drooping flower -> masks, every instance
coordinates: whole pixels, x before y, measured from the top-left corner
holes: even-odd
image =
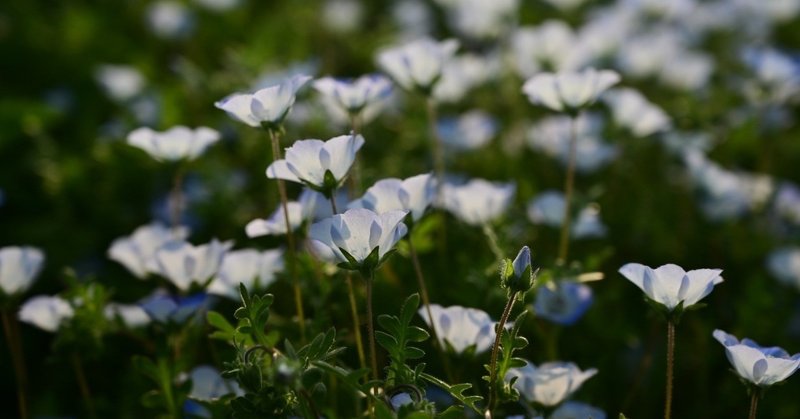
[[[113,302],[108,304],[107,304],[104,310],[104,315],[107,319],[112,320],[119,318],[124,325],[129,328],[135,328],[145,326],[151,321],[150,317],[147,313],[141,306],[134,304],[125,304]]]
[[[216,107],[225,111],[238,120],[253,127],[265,127],[269,129],[274,129],[281,125],[294,104],[296,92],[312,78],[304,75],[295,75],[279,84],[261,89],[252,94],[235,94],[215,103]]]
[[[5,296],[10,296],[23,293],[29,289],[34,280],[41,270],[45,259],[45,255],[40,249],[28,246],[20,247],[13,246],[0,248],[0,289]]]
[[[176,126],[164,132],[155,131],[147,127],[138,128],[130,133],[127,138],[128,144],[146,151],[153,158],[160,161],[192,160],[200,156],[206,148],[220,139],[220,134],[215,130],[205,127],[200,127],[193,129],[183,126]]]
[[[408,213],[407,211],[395,210],[385,212],[379,215],[369,209],[356,208],[323,220],[312,225],[309,232],[310,244],[314,253],[322,259],[339,262],[342,267],[353,270],[374,269],[381,263],[386,255],[407,232],[407,226],[401,222]]]
[[[143,279],[154,269],[155,263],[154,256],[157,249],[171,240],[184,240],[188,235],[188,228],[180,227],[171,230],[160,223],[152,223],[138,228],[129,236],[116,238],[107,252],[109,258],[120,263],[138,278]]]
[[[255,219],[251,221],[246,225],[245,229],[247,236],[251,238],[263,236],[276,235],[285,235],[287,231],[285,219],[282,206],[279,205],[277,209],[272,213],[268,219]],[[297,229],[309,215],[304,207],[300,202],[290,201],[287,205],[290,226],[292,231]]]
[[[157,291],[139,303],[139,304],[153,321],[163,324],[183,324],[190,321],[202,318],[212,302],[211,297],[205,293],[198,293],[184,297],[171,295],[162,291]]]
[[[527,213],[529,220],[535,224],[541,224],[553,227],[560,227],[564,217],[565,200],[562,192],[553,190],[542,192],[529,202],[527,208]],[[589,205],[579,211],[572,222],[572,227],[569,234],[574,238],[578,238],[599,237],[605,234],[606,228],[599,216],[599,210],[596,205]]]
[[[318,79],[313,82],[313,87],[325,97],[330,100],[338,106],[342,112],[351,115],[356,115],[366,111],[366,108],[377,104],[385,99],[392,92],[392,85],[391,80],[384,76],[376,74],[362,76],[353,80],[343,80],[330,77],[325,77]]]
[[[639,92],[633,89],[627,88],[612,89],[604,95],[603,100],[610,106],[614,119],[618,125],[628,128],[636,137],[644,137],[662,131],[669,129],[671,126],[671,121],[668,115],[660,108],[650,102]]]
[[[619,272],[643,291],[644,291],[648,298],[665,306],[671,312],[680,305],[685,309],[697,303],[711,292],[714,286],[722,282],[721,269],[701,269],[686,271],[682,268],[673,264],[667,264],[655,269],[636,263],[629,263],[620,268]]]
[[[336,137],[324,142],[316,139],[301,140],[297,141],[290,147],[286,149],[285,159],[275,161],[266,170],[267,177],[273,179],[281,179],[304,184],[328,196],[341,185],[355,159],[356,152],[364,145],[364,138],[360,135],[344,135]]]
[[[800,366],[800,353],[790,356],[784,349],[777,347],[762,347],[755,342],[746,338],[739,341],[736,337],[718,329],[713,332],[713,337],[725,347],[727,357],[739,376],[756,385],[762,387],[773,385],[786,379],[794,373]]]
[[[474,345],[474,353],[482,353],[491,348],[495,338],[494,327],[495,323],[486,312],[478,309],[458,306],[443,307],[437,304],[431,304],[429,308],[433,317],[433,325],[442,346],[449,345],[457,353],[462,353]],[[432,323],[426,308],[422,307],[417,312],[430,327]]]
[[[366,208],[379,214],[394,210],[404,210],[411,214],[413,221],[418,221],[432,203],[435,197],[435,178],[430,174],[422,174],[402,180],[393,178],[382,179],[366,190],[365,194],[361,198],[350,203],[350,208]]]
[[[262,251],[251,249],[242,249],[226,253],[218,273],[213,281],[209,284],[208,293],[223,296],[239,301],[239,287],[242,283],[250,290],[263,290],[276,279],[276,274],[284,270],[283,250],[277,249]]]
[[[445,183],[442,188],[443,202],[442,206],[464,222],[471,225],[480,226],[488,224],[502,216],[508,208],[516,190],[514,183],[495,183],[480,179],[474,179],[463,185],[456,185]]]
[[[444,145],[459,150],[473,150],[481,148],[485,145],[496,135],[498,128],[496,120],[484,112],[479,110],[473,110],[464,114],[457,118],[444,118],[437,122],[437,129]]]
[[[513,385],[527,401],[549,407],[555,406],[567,399],[587,380],[599,372],[593,368],[583,371],[572,362],[549,362],[536,366],[529,362],[523,367],[510,369],[504,379],[508,381],[515,377],[517,378]]]
[[[33,325],[43,330],[50,332],[56,332],[64,321],[74,317],[74,309],[67,300],[57,296],[47,296],[41,295],[33,297],[25,302],[19,310],[19,320]]]
[[[181,291],[188,291],[193,284],[204,286],[217,273],[225,254],[232,246],[232,242],[220,242],[214,239],[207,244],[196,246],[184,241],[171,241],[158,248],[154,254],[154,263],[152,267],[152,272],[160,275],[170,281]]]
[[[591,288],[587,285],[571,281],[553,281],[538,289],[536,293],[534,304],[535,315],[557,324],[568,326],[576,323],[592,305],[593,297]]]
[[[596,101],[603,92],[620,81],[620,75],[611,70],[597,70],[591,68],[578,72],[539,73],[526,81],[522,89],[532,103],[536,105],[542,105],[556,111],[574,111],[590,105]]]
[[[380,51],[377,58],[378,65],[398,84],[406,90],[418,90],[429,94],[440,77],[445,64],[455,53],[459,45],[457,41],[452,39],[439,42],[429,38],[425,37],[400,46]]]

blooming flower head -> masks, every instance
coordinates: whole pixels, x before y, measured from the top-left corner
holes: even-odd
[[[582,372],[573,362],[548,362],[537,367],[529,362],[523,367],[510,369],[505,377],[506,381],[517,378],[513,385],[527,401],[549,407],[556,406],[571,396],[587,380],[596,374],[597,370],[593,368]]]
[[[360,113],[367,107],[383,100],[392,92],[392,85],[391,80],[384,76],[376,74],[371,75],[366,75],[350,81],[337,79],[330,77],[326,77],[318,79],[313,82],[313,87],[323,95],[330,99],[346,113],[352,115],[356,115]]]
[[[157,291],[145,299],[139,304],[153,321],[163,324],[183,324],[190,320],[199,319],[210,306],[212,301],[208,294],[204,293],[199,293],[183,297],[170,295],[162,291]]]
[[[603,92],[620,81],[620,75],[610,70],[597,70],[590,68],[579,72],[539,73],[526,81],[522,89],[532,103],[536,105],[542,105],[556,111],[569,111],[574,112],[595,102]]]
[[[649,299],[661,304],[670,312],[680,305],[684,309],[696,304],[713,290],[714,286],[722,282],[721,269],[700,269],[688,271],[674,264],[667,264],[655,269],[636,263],[629,263],[620,268],[619,272],[643,291]]]
[[[488,81],[499,73],[503,62],[497,57],[492,55],[484,56],[473,54],[460,54],[449,59],[442,68],[441,75],[434,87],[431,94],[437,103],[460,103],[469,91]]]
[[[25,302],[20,309],[19,314],[19,320],[33,325],[43,330],[50,332],[56,332],[64,321],[68,320],[74,316],[74,312],[73,308],[67,300],[57,296],[40,296],[33,297]]]
[[[158,274],[167,279],[182,291],[188,291],[193,284],[204,286],[217,273],[225,254],[232,246],[232,242],[220,242],[214,239],[207,244],[196,246],[184,241],[172,241],[163,245],[154,252],[154,263],[152,272]]]
[[[353,270],[372,270],[378,267],[386,255],[407,232],[407,226],[401,222],[409,212],[394,210],[378,214],[368,209],[356,208],[323,220],[312,225],[309,232],[310,244],[314,253],[323,259],[339,262],[341,267]]]
[[[231,393],[242,395],[243,391],[235,380],[228,380],[224,379],[216,368],[208,365],[202,365],[192,369],[188,377],[191,381],[191,389],[188,396],[192,399],[211,402]]]
[[[457,353],[464,353],[469,347],[474,347],[475,354],[487,351],[492,345],[495,338],[494,327],[495,323],[486,312],[478,309],[457,306],[443,307],[437,304],[431,304],[429,308],[433,317],[433,325],[442,346],[448,345]],[[432,323],[426,308],[422,307],[417,312],[430,327]]]
[[[276,280],[276,274],[284,270],[283,250],[277,249],[262,251],[251,249],[242,249],[226,253],[220,268],[214,280],[209,284],[208,293],[223,296],[239,301],[239,290],[240,284],[244,284],[251,291],[255,289],[262,290]]]
[[[355,159],[356,152],[364,145],[364,138],[360,135],[344,135],[336,137],[324,142],[316,139],[301,140],[297,141],[290,147],[286,149],[285,159],[275,161],[266,170],[267,177],[273,179],[281,179],[304,184],[329,196],[341,185]]]
[[[458,47],[458,41],[450,39],[440,42],[427,38],[421,38],[404,45],[383,50],[378,55],[377,60],[380,67],[390,75],[395,82],[405,89],[410,90],[418,90],[429,94],[441,75],[444,66],[455,53]]]
[[[0,291],[7,296],[23,293],[29,289],[34,280],[41,270],[45,257],[43,252],[37,248],[25,246],[26,247],[6,247],[0,248]]]
[[[550,282],[537,290],[535,300],[533,304],[536,316],[546,319],[554,323],[562,325],[571,325],[576,323],[590,307],[593,301],[592,289],[587,285],[571,281],[556,281]]]
[[[99,66],[95,73],[95,77],[100,85],[111,98],[117,101],[123,102],[133,98],[141,93],[145,85],[145,80],[142,74],[138,70],[133,67],[122,65],[112,65],[108,64]]]
[[[393,178],[381,179],[368,189],[362,197],[350,204],[350,208],[366,208],[379,214],[393,210],[403,210],[411,213],[413,221],[418,221],[433,202],[435,195],[435,178],[430,174],[422,174],[402,180]]]
[[[465,184],[458,186],[445,183],[442,188],[443,207],[452,213],[465,223],[477,226],[481,226],[492,222],[503,215],[508,208],[515,193],[515,185],[511,183],[495,183],[480,179],[474,179]]]
[[[264,127],[270,129],[277,129],[286,117],[295,101],[295,96],[298,90],[311,80],[311,76],[296,75],[278,84],[259,90],[252,94],[235,94],[215,103],[216,107],[225,111],[238,120],[253,127]]]
[[[761,387],[769,386],[784,380],[793,374],[800,366],[800,353],[790,356],[784,349],[777,347],[762,347],[755,342],[746,338],[739,341],[736,337],[718,329],[713,332],[713,337],[725,347],[727,357],[739,376],[748,381]]]
[[[184,240],[188,235],[188,228],[182,227],[172,230],[159,223],[154,223],[137,228],[130,236],[115,239],[107,253],[109,258],[120,263],[138,278],[144,279],[155,266],[154,254],[157,249],[171,240]]]
[[[220,139],[220,134],[215,130],[205,127],[200,127],[193,130],[184,126],[177,126],[163,132],[158,132],[146,127],[139,128],[133,131],[128,135],[127,140],[129,145],[142,149],[152,156],[155,160],[164,161],[193,160],[201,155],[207,147]]]

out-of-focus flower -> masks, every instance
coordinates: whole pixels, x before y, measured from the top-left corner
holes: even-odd
[[[255,219],[249,222],[245,228],[247,236],[251,238],[272,235],[284,235],[288,232],[282,206],[280,204],[277,209],[272,213],[268,219]],[[303,206],[300,202],[290,201],[287,205],[290,225],[292,232],[301,226],[304,220],[308,218],[308,214]]]
[[[44,253],[38,248],[26,246],[23,247],[12,246],[0,248],[0,289],[4,295],[10,296],[26,292],[30,287],[41,270],[45,259]]]
[[[394,81],[406,90],[419,90],[427,94],[431,92],[442,73],[443,67],[454,55],[459,45],[456,40],[447,40],[439,42],[426,37],[400,46],[382,50],[377,57],[378,65],[391,76]]]
[[[489,224],[503,215],[507,210],[514,196],[516,186],[512,183],[495,183],[480,179],[474,179],[463,185],[454,185],[446,182],[442,188],[442,207],[449,211],[465,223],[478,226]]]
[[[800,289],[800,248],[796,247],[785,247],[774,250],[770,253],[767,259],[767,267],[772,275],[773,275],[782,282],[786,284],[791,285]]]
[[[567,326],[575,324],[585,313],[593,303],[593,296],[591,288],[587,285],[571,281],[557,281],[553,282],[548,282],[546,286],[541,287],[537,291],[534,304],[533,304],[536,316],[544,318],[554,323]]]
[[[151,321],[150,317],[147,313],[141,306],[133,304],[125,304],[113,302],[108,304],[107,304],[104,310],[104,314],[107,319],[112,320],[119,318],[126,327],[131,328],[138,328],[146,325]]]
[[[586,2],[586,0],[544,0],[548,3],[561,10],[566,11],[572,10],[576,8],[582,4]],[[599,417],[595,419],[600,419]]]
[[[699,152],[704,153],[711,149],[713,145],[713,140],[710,134],[706,132],[690,132],[670,131],[659,137],[667,150],[677,155],[682,156],[688,153]]]
[[[193,18],[191,13],[183,4],[173,1],[157,1],[149,6],[147,12],[147,22],[153,32],[158,36],[163,38],[172,39],[179,38],[188,35],[192,28],[193,24]]]
[[[502,35],[508,28],[513,26],[519,5],[519,0],[495,0],[491,1],[481,0],[442,0],[438,2],[445,7],[446,16],[450,25],[459,33],[469,38],[476,39],[493,39]]]
[[[406,405],[413,404],[414,401],[409,393],[405,392],[400,392],[390,397],[390,403],[393,409],[397,411],[402,407]]]
[[[431,304],[429,308],[433,317],[433,322],[440,344],[444,347],[446,342],[457,353],[462,353],[474,345],[475,354],[487,351],[493,344],[495,337],[494,327],[495,323],[486,312],[478,309],[457,306],[443,307],[437,304]],[[417,312],[430,327],[432,323],[426,308],[422,307]]]
[[[713,61],[704,54],[689,50],[684,33],[674,30],[665,29],[627,37],[620,47],[617,54],[617,64],[624,74],[637,78],[656,77],[668,86],[686,90],[693,90],[700,89],[705,86],[714,68]]]
[[[57,296],[45,296],[41,295],[33,297],[25,302],[20,309],[19,314],[19,320],[33,325],[43,330],[50,332],[56,332],[64,321],[74,317],[74,311],[69,302],[62,298]]]
[[[321,221],[312,225],[309,232],[310,244],[314,253],[324,260],[337,261],[344,268],[353,270],[374,269],[380,265],[386,255],[407,232],[407,226],[401,222],[409,212],[394,210],[378,214],[370,210],[361,208],[355,208]]]
[[[201,6],[205,8],[213,11],[220,12],[226,11],[235,8],[240,5],[240,0],[194,0],[194,2]]]
[[[304,75],[296,75],[278,84],[261,89],[252,94],[234,94],[215,103],[216,107],[225,111],[234,118],[253,127],[263,127],[274,129],[281,125],[294,104],[296,92],[312,78]]]
[[[379,214],[394,210],[402,210],[410,213],[414,222],[418,221],[432,203],[435,197],[435,178],[430,174],[421,174],[404,180],[392,178],[382,179],[366,190],[365,194],[359,199],[349,203],[349,208],[366,208]]]
[[[439,121],[437,125],[437,129],[442,140],[445,145],[454,149],[465,150],[473,150],[478,149],[489,143],[490,140],[496,135],[498,128],[496,120],[486,113],[479,110],[473,110],[464,114],[457,118],[444,118]]]
[[[502,63],[494,56],[481,56],[473,54],[464,54],[451,57],[444,65],[440,77],[437,81],[432,93],[433,98],[439,103],[458,103],[466,96],[469,91],[485,83],[500,72]]]
[[[587,380],[596,374],[597,370],[593,368],[582,372],[574,363],[566,362],[548,362],[537,367],[529,361],[525,367],[510,369],[505,377],[506,381],[517,378],[513,385],[527,401],[549,407],[557,405],[571,396]]]
[[[565,204],[563,193],[559,191],[550,190],[543,192],[529,202],[527,208],[527,214],[529,219],[535,224],[543,224],[552,227],[560,227],[563,221]],[[599,208],[595,205],[589,205],[579,211],[573,222],[570,231],[571,237],[576,238],[600,237],[605,235],[606,229],[599,216]]]
[[[225,254],[232,246],[232,242],[220,242],[214,239],[207,244],[196,246],[184,241],[171,241],[163,245],[156,250],[153,257],[155,262],[152,267],[152,272],[158,274],[167,279],[182,291],[188,291],[193,283],[204,287],[210,279],[217,273]]]
[[[144,279],[154,267],[155,262],[154,257],[155,251],[164,244],[172,240],[184,240],[188,235],[188,228],[180,227],[171,230],[160,223],[152,223],[138,228],[129,236],[116,238],[107,252],[109,258],[120,263],[138,278]]]
[[[606,413],[600,409],[582,402],[568,401],[561,405],[548,416],[548,419],[606,419]]]
[[[267,177],[273,179],[281,179],[304,184],[328,196],[341,185],[355,159],[356,152],[364,145],[364,138],[360,135],[345,135],[336,137],[324,142],[316,139],[298,140],[290,147],[286,149],[285,159],[275,161],[266,170]]]
[[[133,67],[124,65],[102,65],[95,71],[95,78],[108,95],[114,100],[122,102],[129,100],[141,93],[145,85],[145,80],[142,74]]]
[[[773,205],[776,212],[779,215],[795,225],[800,225],[800,188],[795,184],[788,182],[783,182],[778,188],[774,198]]]
[[[216,368],[208,365],[203,365],[193,368],[189,374],[189,378],[192,384],[189,394],[189,398],[196,400],[211,402],[216,400],[223,396],[230,394],[242,395],[244,393],[235,380],[228,380],[224,379]]]
[[[594,103],[606,90],[620,81],[620,75],[611,70],[597,70],[591,68],[578,72],[539,73],[526,81],[522,89],[533,105],[541,105],[556,111],[574,111]]]
[[[789,56],[773,49],[765,48],[760,49],[750,48],[744,50],[741,55],[744,62],[751,69],[755,76],[755,83],[745,83],[744,87],[746,96],[755,103],[782,103],[795,98],[800,94],[800,65]]]
[[[158,291],[145,299],[139,304],[153,321],[164,324],[183,324],[189,321],[201,318],[212,303],[210,296],[205,293],[198,293],[184,297],[171,295]]]
[[[226,253],[220,268],[214,280],[209,284],[208,293],[223,296],[239,301],[239,287],[242,283],[250,290],[262,290],[275,281],[277,273],[282,272],[284,268],[283,250],[278,249],[263,251],[252,249],[243,249]]]
[[[392,92],[392,84],[390,80],[384,76],[376,74],[362,76],[354,80],[341,80],[330,77],[326,77],[318,79],[313,82],[313,87],[327,99],[334,103],[343,113],[351,115],[356,115],[367,112],[367,108],[371,106],[377,105],[385,99]]]
[[[713,332],[713,337],[725,347],[727,357],[737,373],[742,378],[760,387],[766,387],[782,381],[791,376],[800,366],[800,353],[790,356],[784,349],[777,347],[762,347],[755,342],[746,338],[739,341],[736,337],[718,329]]]
[[[398,29],[397,37],[404,40],[412,40],[430,34],[435,23],[433,13],[428,2],[420,0],[399,0],[392,3],[391,16]]]
[[[362,22],[364,14],[364,9],[360,0],[326,0],[321,11],[322,23],[330,30],[344,34],[353,32],[358,29]]]
[[[309,219],[314,222],[329,218],[335,215],[329,199],[321,193],[309,188],[305,188],[298,199],[302,206],[304,213],[308,214]],[[345,187],[341,187],[334,192],[332,196],[336,204],[337,210],[349,207],[350,199],[349,191]]]
[[[714,286],[723,282],[720,269],[699,269],[687,271],[675,264],[667,264],[654,269],[638,263],[628,263],[619,269],[620,273],[638,287],[652,300],[663,305],[671,312],[679,305],[684,309],[696,304],[713,290]]]
[[[618,88],[610,91],[605,94],[603,100],[610,106],[615,122],[620,125],[629,129],[636,137],[644,137],[660,131],[668,130],[671,125],[670,119],[664,111],[650,102],[640,93],[634,89],[626,88]]]
[[[193,160],[202,154],[206,148],[220,139],[220,134],[215,130],[205,127],[200,127],[193,129],[183,126],[176,126],[164,132],[155,131],[147,127],[141,127],[131,132],[128,136],[127,141],[129,145],[139,148],[145,151],[157,160],[162,161]]]
[[[518,74],[526,79],[532,77],[544,69],[549,69],[555,71],[575,71],[582,67],[591,60],[590,51],[580,47],[578,38],[571,28],[563,21],[549,20],[536,27],[521,27],[514,32],[511,38],[511,58]]]
[[[570,116],[561,115],[546,117],[531,127],[527,134],[527,143],[533,149],[544,153],[559,160],[562,165],[566,166],[569,158],[569,144],[573,129],[572,124],[576,124],[575,128],[576,140],[576,153],[575,168],[581,173],[590,173],[597,170],[611,161],[618,155],[618,149],[613,145],[605,143],[600,137],[603,126],[603,122],[599,115],[584,112],[574,120]]]

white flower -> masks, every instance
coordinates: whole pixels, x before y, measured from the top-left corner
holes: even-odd
[[[217,369],[211,366],[204,365],[193,368],[189,375],[192,385],[188,396],[192,399],[210,402],[216,400],[225,395],[233,393],[237,395],[242,395],[243,391],[235,380],[227,380],[222,377]]]
[[[542,105],[556,111],[576,110],[594,103],[603,92],[620,81],[620,75],[611,70],[597,70],[590,68],[579,72],[539,73],[526,81],[522,89],[532,103],[536,105]]]
[[[266,170],[267,177],[273,179],[282,179],[307,185],[328,195],[342,183],[355,159],[356,152],[364,145],[364,138],[360,135],[345,135],[336,137],[324,142],[316,139],[298,140],[290,147],[286,149],[285,159],[275,161]]]
[[[727,357],[739,376],[752,383],[762,387],[769,386],[787,379],[800,367],[800,353],[790,356],[784,349],[777,347],[762,347],[755,342],[746,338],[739,341],[736,337],[718,329],[713,332],[713,337],[725,347]]]
[[[433,317],[435,329],[441,345],[445,347],[445,342],[451,346],[456,353],[462,353],[471,346],[475,346],[475,353],[481,353],[487,351],[493,344],[495,337],[494,327],[495,323],[486,312],[478,309],[457,306],[443,307],[437,304],[431,304],[429,308]],[[430,327],[432,325],[426,308],[422,307],[417,312]]]
[[[278,249],[263,251],[252,249],[243,249],[226,253],[215,279],[209,284],[208,293],[223,296],[239,301],[239,290],[240,284],[244,284],[250,291],[264,289],[275,281],[277,273],[284,270],[283,250]]]
[[[521,27],[512,34],[511,41],[511,58],[516,70],[520,76],[527,78],[534,76],[544,68],[551,68],[556,71],[577,70],[579,62],[584,60],[578,47],[578,40],[572,29],[564,21],[549,20],[536,27]]]
[[[451,26],[459,33],[473,39],[494,39],[503,34],[508,28],[513,26],[520,0],[458,0],[447,5],[446,15]]]
[[[187,35],[192,26],[192,16],[188,9],[181,3],[173,1],[158,1],[150,5],[147,10],[147,20],[150,27],[157,36],[170,39],[178,38]]]
[[[529,202],[527,208],[527,213],[529,220],[535,224],[541,224],[553,227],[560,227],[563,221],[565,204],[563,193],[559,191],[551,190],[542,192]],[[590,205],[580,210],[572,222],[572,227],[569,232],[573,238],[595,237],[604,236],[606,229],[599,216],[599,208],[595,205]]]
[[[252,94],[235,94],[215,103],[216,107],[225,111],[238,120],[253,127],[264,127],[273,128],[283,122],[295,101],[296,92],[312,78],[304,75],[295,75],[279,84],[261,89]]]
[[[240,0],[194,0],[194,2],[203,7],[209,10],[219,12],[227,11],[236,7],[240,4]]]
[[[417,40],[398,47],[382,50],[377,57],[378,65],[391,76],[394,81],[407,90],[420,90],[427,93],[431,91],[442,73],[443,67],[454,54],[458,47],[458,42],[455,40],[435,41],[429,38],[421,38]]]
[[[119,318],[126,327],[131,328],[141,327],[147,325],[151,320],[148,314],[141,306],[133,304],[125,304],[113,302],[107,304],[104,310],[104,315],[107,319],[112,320]]]
[[[517,376],[514,386],[527,401],[541,404],[548,407],[555,406],[567,399],[587,380],[596,374],[597,370],[593,368],[582,372],[574,363],[566,362],[550,362],[542,364],[538,367],[528,361],[525,367],[510,369],[505,377],[506,382]]]
[[[576,124],[575,130],[576,136],[576,157],[575,166],[578,171],[584,173],[591,173],[612,161],[619,154],[616,146],[606,143],[599,137],[603,127],[603,121],[598,114],[583,112],[575,119],[565,115],[552,116],[543,118],[529,129],[527,136],[527,143],[533,149],[544,153],[559,160],[562,165],[567,166],[569,157],[569,144],[573,129],[572,124]]]
[[[384,257],[407,232],[407,226],[401,222],[409,212],[397,210],[388,211],[379,215],[369,209],[348,209],[345,213],[335,215],[312,225],[309,232],[310,244],[314,253],[323,259],[350,264],[350,269],[365,268],[370,269],[378,266]],[[349,256],[354,259],[356,266],[350,261]],[[377,256],[377,260],[372,260],[371,256]],[[344,255],[343,251],[348,253],[349,257]]]
[[[158,290],[141,302],[140,305],[152,320],[164,324],[172,323],[177,324],[182,324],[190,320],[198,319],[206,310],[211,303],[211,299],[208,294],[200,293],[184,297],[174,296],[168,294],[161,290]]]
[[[24,322],[31,324],[43,330],[50,332],[56,332],[59,328],[63,321],[70,319],[74,316],[74,310],[68,301],[56,296],[35,296],[25,302],[20,309],[19,314],[19,319]]]
[[[360,77],[358,79],[346,81],[330,77],[326,77],[318,79],[313,82],[313,87],[323,95],[334,103],[344,112],[348,114],[358,114],[365,110],[368,106],[375,104],[384,100],[392,92],[392,85],[391,80],[382,75],[374,74]]]
[[[155,251],[154,256],[155,261],[152,272],[158,274],[167,279],[182,291],[188,291],[192,284],[203,286],[217,273],[225,254],[232,246],[232,242],[220,242],[215,239],[204,245],[196,246],[184,241],[172,241],[163,245]]]
[[[446,183],[442,186],[443,207],[468,224],[479,226],[488,224],[502,216],[507,210],[513,198],[516,186],[512,183],[494,183],[481,179],[474,179],[465,184],[458,186]]]
[[[24,247],[6,247],[0,248],[0,289],[5,295],[9,296],[23,293],[29,289],[34,280],[41,270],[45,259],[45,255],[40,249],[26,246]]]
[[[583,4],[586,0],[544,0],[548,3],[554,6],[563,11],[567,11],[572,10]],[[602,419],[600,418],[593,418],[596,419]]]
[[[102,65],[95,71],[95,77],[104,90],[112,99],[122,102],[131,99],[139,94],[143,89],[145,84],[145,80],[141,73],[131,66],[119,65]]]
[[[141,149],[145,151],[157,160],[162,161],[192,160],[200,156],[208,146],[220,140],[220,134],[215,130],[205,127],[200,127],[193,130],[184,126],[177,126],[163,132],[158,132],[146,127],[139,128],[131,132],[127,138],[128,144]]]
[[[605,412],[593,406],[581,402],[571,401],[567,401],[551,413],[548,417],[548,419],[606,419],[606,415]]]
[[[590,307],[593,301],[592,289],[587,285],[576,282],[568,281],[552,281],[537,290],[534,303],[535,315],[561,325],[571,325],[576,323]]]
[[[620,268],[619,272],[643,291],[644,291],[648,298],[663,305],[670,311],[674,310],[681,302],[684,309],[697,303],[711,292],[714,286],[722,282],[721,269],[701,269],[686,271],[675,264],[667,264],[655,269],[636,263],[629,263]]]
[[[777,50],[766,48],[759,49],[749,48],[742,52],[742,59],[751,69],[756,79],[753,83],[744,84],[745,94],[755,103],[767,102],[780,103],[795,98],[800,92],[800,66],[788,55]]]
[[[247,236],[251,238],[270,235],[286,235],[287,229],[283,208],[280,204],[277,209],[272,213],[268,219],[255,219],[251,221],[246,225],[245,229]],[[287,203],[287,209],[289,217],[289,223],[292,231],[296,230],[309,215],[304,207],[300,202],[291,201]]]
[[[380,180],[370,187],[361,198],[348,204],[350,208],[366,208],[379,214],[394,210],[402,210],[410,212],[414,221],[418,221],[432,203],[435,197],[435,178],[430,174],[422,174],[402,180],[393,178]]]
[[[137,228],[132,235],[115,239],[107,253],[109,258],[120,263],[138,278],[144,279],[153,268],[155,263],[154,258],[155,251],[164,244],[172,240],[184,240],[188,235],[188,230],[185,226],[172,230],[159,223],[154,223]]]
[[[496,56],[481,56],[473,54],[464,54],[453,57],[446,62],[441,72],[441,76],[437,81],[431,94],[438,103],[459,103],[470,90],[477,87],[493,77],[500,72],[502,63]]]
[[[614,118],[617,124],[628,128],[636,137],[644,137],[660,131],[668,130],[671,125],[671,121],[668,115],[660,108],[651,103],[640,93],[634,89],[626,88],[620,88],[611,90],[605,94],[603,99],[610,107]]]
[[[364,15],[364,6],[359,0],[327,0],[322,7],[321,13],[322,23],[330,30],[344,34],[356,31],[361,26]]]
[[[790,285],[800,288],[800,248],[796,247],[787,247],[773,250],[769,255],[767,261],[767,266],[771,274],[784,283]]]
[[[463,114],[457,118],[449,118],[441,119],[437,124],[437,129],[444,144],[455,149],[468,150],[476,150],[486,145],[496,134],[498,129],[498,125],[494,118],[482,111],[478,110],[473,110]]]

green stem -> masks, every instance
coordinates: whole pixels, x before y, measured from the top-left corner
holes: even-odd
[[[373,319],[372,291],[374,279],[374,270],[371,270],[369,275],[366,279],[367,305],[368,327],[369,339],[370,359],[373,378],[377,380],[379,377],[375,344],[375,337]]]
[[[28,417],[27,404],[27,375],[25,367],[23,351],[22,352],[21,340],[14,325],[15,320],[11,318],[11,316],[8,311],[2,310],[2,316],[3,328],[11,356],[16,378],[19,415],[21,419],[25,419]]]
[[[278,189],[285,221],[288,251],[287,253],[291,280],[302,341],[306,342],[305,319],[303,304],[302,291],[297,277],[296,266],[296,250],[294,240],[294,235],[291,227],[288,208],[288,199],[285,186],[283,179],[277,179]],[[271,142],[273,158],[273,162],[281,159],[281,154],[278,136],[276,130],[269,130]]]
[[[671,419],[671,410],[673,386],[674,355],[675,343],[675,326],[672,321],[668,321],[667,326],[667,356],[666,379],[665,411],[664,415],[665,419]]]
[[[565,264],[567,262],[569,243],[569,238],[571,219],[571,207],[573,194],[575,170],[577,142],[577,115],[570,120],[570,134],[568,150],[568,158],[566,175],[564,189],[564,211],[560,234],[558,260]]]
[[[366,361],[360,328],[360,320],[358,312],[355,293],[352,281],[352,274],[347,271],[346,277],[346,281],[350,306],[357,352],[361,369],[362,368],[366,368]]]
[[[166,358],[158,358],[158,367],[160,379],[160,385],[166,404],[169,416],[174,419],[179,419],[180,416],[174,396],[172,380],[173,380],[170,367],[169,362]]]
[[[497,361],[500,343],[503,334],[505,330],[505,325],[507,322],[513,307],[516,300],[516,296],[518,292],[515,291],[510,295],[500,320],[496,327],[496,336],[493,344],[490,361],[490,389],[489,391],[487,417],[491,417],[491,413],[495,406],[496,402],[496,395],[497,365]]]
[[[72,361],[73,367],[77,380],[80,392],[84,402],[88,414],[90,418],[96,418],[96,415],[89,386],[83,368],[80,358],[77,352],[72,354]]]

